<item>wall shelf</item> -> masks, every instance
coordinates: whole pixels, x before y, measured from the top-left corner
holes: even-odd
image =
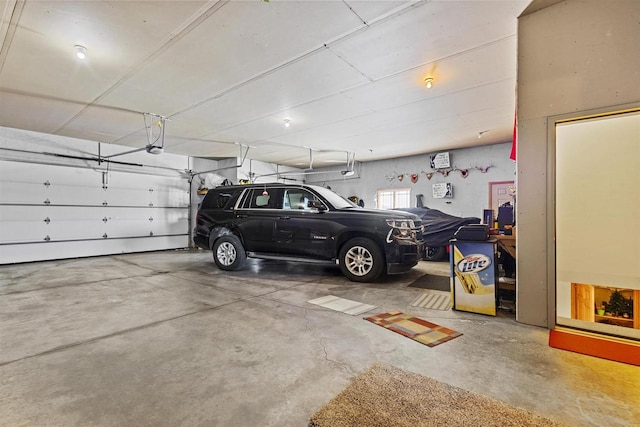
[[[588,284],[572,283],[571,300],[572,300],[571,317],[574,319],[606,324],[629,328],[640,329],[640,290],[613,288]],[[603,302],[608,302],[611,295],[617,289],[625,298],[633,300],[633,315],[627,318],[619,316],[603,315],[598,315],[597,310]]]

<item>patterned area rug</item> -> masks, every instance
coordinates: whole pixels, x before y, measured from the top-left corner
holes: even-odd
[[[435,309],[445,311],[450,310],[452,306],[450,294],[449,292],[440,291],[432,290],[427,290],[418,296],[410,305],[416,307]]]
[[[367,317],[364,319],[428,346],[433,347],[453,339],[462,335],[462,333],[449,329],[427,321],[398,311],[394,311]]]
[[[365,304],[360,302],[338,297],[329,294],[328,296],[322,297],[307,301],[309,303],[331,309],[332,310],[342,312],[351,315],[360,315],[377,307],[377,306]]]
[[[494,427],[555,427],[563,426],[555,421],[493,399],[420,375],[387,365],[376,364],[353,380],[350,385],[310,418],[309,427],[466,427],[471,426]]]

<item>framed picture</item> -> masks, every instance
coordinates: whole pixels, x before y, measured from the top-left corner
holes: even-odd
[[[441,152],[443,153],[438,153],[434,155],[429,155],[430,161],[430,167],[433,169],[437,169],[446,168],[450,167],[450,163],[449,152]]]
[[[433,198],[452,198],[453,196],[452,187],[452,183],[438,183],[432,185],[432,190]]]

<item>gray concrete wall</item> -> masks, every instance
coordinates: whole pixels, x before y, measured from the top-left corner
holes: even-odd
[[[553,239],[555,226],[553,214],[553,163],[554,141],[553,123],[557,117],[581,116],[597,110],[615,111],[640,101],[640,2],[636,0],[567,0],[519,17],[518,30],[518,137],[517,186],[518,190],[517,219],[518,246],[517,251],[517,278],[518,288],[517,321],[552,328],[555,308],[555,268]]]
[[[430,166],[428,154],[362,163],[357,163],[355,168],[356,174],[352,177],[343,177],[338,173],[307,176],[306,182],[329,186],[335,191],[346,197],[355,196],[364,200],[366,207],[376,207],[376,195],[378,190],[407,188],[411,190],[411,206],[416,206],[416,194],[423,194],[424,205],[457,216],[465,216],[482,217],[482,210],[489,208],[489,182],[515,180],[515,164],[510,158],[511,142],[464,149],[440,150],[450,152],[451,166],[461,169],[469,169],[468,178],[462,178],[460,171],[453,171],[446,177],[436,172],[429,181],[424,172],[435,172]],[[453,186],[453,198],[437,199],[432,198],[432,184],[450,182]],[[418,182],[412,183],[409,176],[414,173],[419,174]],[[474,167],[484,167],[493,165],[484,173]],[[346,164],[332,169],[336,171],[345,170]],[[398,173],[404,175],[402,182],[397,179]]]

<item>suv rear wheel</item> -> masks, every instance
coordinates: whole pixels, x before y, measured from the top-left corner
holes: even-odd
[[[242,244],[238,237],[234,235],[226,235],[217,239],[213,247],[213,257],[216,264],[221,270],[231,271],[240,268],[246,259],[246,253]]]
[[[445,259],[447,254],[446,247],[437,247],[429,246],[431,247],[426,247],[425,252],[425,261],[439,261]]]
[[[367,282],[372,281],[379,277],[384,271],[384,258],[382,252],[372,240],[365,238],[353,238],[344,244],[340,251],[340,267],[344,275],[350,280],[358,282]]]

